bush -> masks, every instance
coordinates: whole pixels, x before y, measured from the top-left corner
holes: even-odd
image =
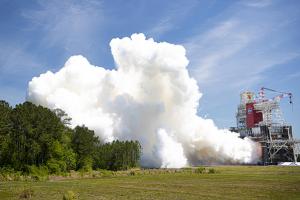
[[[203,174],[213,174],[217,173],[217,170],[213,168],[212,168],[199,167],[195,169],[194,172],[194,173]]]
[[[20,199],[29,199],[34,196],[33,195],[34,191],[31,189],[26,189],[22,191],[19,196]]]
[[[129,175],[131,176],[135,176],[136,174],[136,172],[134,171],[130,171]]]
[[[12,168],[8,167],[1,167],[0,170],[0,174],[11,174],[15,172],[16,171]]]
[[[47,167],[45,166],[40,166],[38,167],[34,165],[30,166],[27,166],[27,171],[31,177],[35,180],[46,180],[48,178],[48,174],[49,172]]]
[[[202,174],[206,172],[206,171],[205,167],[198,167],[197,169],[196,167],[195,173],[197,173]]]
[[[63,160],[65,161],[67,168],[67,170],[76,169],[76,156],[72,149],[69,149],[64,152]]]
[[[81,166],[80,170],[85,172],[89,172],[93,170],[92,169],[93,162],[92,158],[88,157],[85,158],[79,161]]]
[[[102,177],[109,177],[113,176],[113,172],[109,170],[99,169],[99,171]]]
[[[6,167],[2,167],[1,169],[0,167],[0,181],[3,181],[12,180],[12,176],[13,176],[15,172],[14,169]]]
[[[47,163],[47,167],[48,167],[50,173],[53,174],[60,174],[61,172],[65,172],[66,170],[66,163],[63,161],[58,160],[54,159],[50,159]]]
[[[92,167],[89,165],[84,165],[81,170],[83,170],[85,172],[91,172],[92,171]]]
[[[67,191],[63,196],[63,200],[76,200],[77,199],[75,193],[72,191]]]
[[[18,181],[20,181],[24,179],[24,178],[21,172],[20,171],[16,171],[13,175],[13,180]]]
[[[208,171],[209,174],[214,174],[218,172],[214,169],[214,168],[210,168]]]

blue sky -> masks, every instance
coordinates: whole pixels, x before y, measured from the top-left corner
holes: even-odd
[[[191,76],[197,80],[201,91],[204,95],[200,102],[199,114],[213,119],[219,127],[224,128],[235,125],[235,114],[240,92],[244,90],[258,91],[261,86],[292,92],[294,96],[294,106],[288,105],[288,99],[283,99],[281,105],[285,119],[294,126],[294,134],[300,138],[300,24],[300,0],[261,0],[227,1],[207,0],[203,1],[189,0],[155,1],[129,0],[125,1],[117,0],[106,1],[86,0],[56,0],[52,1],[40,0],[0,0],[0,99],[5,99],[13,105],[24,101],[28,82],[34,77],[48,70],[57,71],[72,54],[83,54],[92,64],[109,68],[115,67],[110,51],[109,44],[111,38],[129,36],[133,33],[141,32],[157,41],[165,41],[177,44],[181,44],[187,49],[187,56],[190,61],[188,68]]]

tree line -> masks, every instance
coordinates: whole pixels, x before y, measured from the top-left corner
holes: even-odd
[[[32,166],[43,167],[47,168],[50,173],[55,173],[66,172],[70,170],[77,170],[81,169],[86,170],[96,169],[119,170],[138,167],[141,154],[141,147],[138,141],[120,141],[116,140],[111,143],[102,143],[93,131],[84,126],[77,126],[72,129],[69,125],[71,120],[63,110],[58,109],[51,111],[50,109],[27,102],[17,105],[13,109],[6,101],[0,100],[0,167],[10,168],[20,171],[25,171]]]

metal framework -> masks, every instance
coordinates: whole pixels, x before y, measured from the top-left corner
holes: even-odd
[[[270,101],[265,101],[259,102],[254,104],[254,108],[259,111],[263,114],[263,118],[264,120],[259,124],[263,125],[282,124],[282,125],[286,123],[285,122],[283,118],[283,115],[280,108],[279,103],[279,102],[272,100]]]
[[[291,126],[288,126],[283,128],[287,130],[286,134],[287,133],[288,138],[280,139],[276,138],[274,140],[272,136],[274,132],[273,133],[270,127],[269,128],[269,138],[267,138],[267,140],[261,142],[265,142],[267,145],[268,154],[268,158],[265,160],[270,163],[271,163],[283,161],[297,162],[297,160],[299,153],[295,151],[296,144],[300,142],[295,140],[294,140],[291,133],[290,134]]]
[[[290,97],[290,103],[292,103],[292,94],[287,92],[279,92],[275,90],[263,87],[260,91],[257,98],[254,93],[249,91],[241,93],[241,100],[236,116],[237,123],[237,127],[231,130],[238,132],[242,138],[247,137],[260,143],[262,147],[262,153],[263,151],[262,160],[262,164],[274,164],[280,162],[296,162],[300,154],[300,141],[294,140],[292,132],[292,126],[288,125],[283,118],[283,115],[280,108],[280,100],[284,97]],[[260,112],[262,115],[262,120],[254,125],[253,127],[247,127],[247,115],[246,104],[253,103],[255,112]],[[274,92],[280,93],[281,94],[271,99],[266,99],[264,90],[268,90]]]

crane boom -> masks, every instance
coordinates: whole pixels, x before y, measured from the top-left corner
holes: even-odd
[[[285,92],[272,89],[264,87],[262,87],[259,94],[260,97],[263,101],[265,98],[265,92],[263,91],[267,90],[273,92],[281,94],[274,97],[273,96],[273,100],[280,100],[280,99],[285,97],[289,97],[289,103],[292,104],[293,104],[292,97],[292,93],[290,92]]]

